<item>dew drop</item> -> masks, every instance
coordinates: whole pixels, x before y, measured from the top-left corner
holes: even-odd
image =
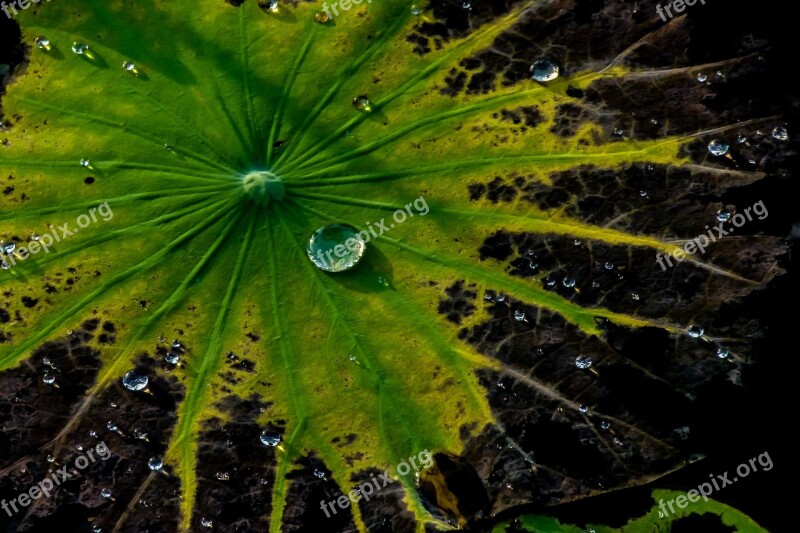
[[[516,310],[514,313],[514,319],[517,321],[524,321],[525,319],[525,312],[524,312],[520,310]]]
[[[589,409],[588,406],[581,404],[578,409],[580,413],[584,413],[583,414],[587,413]]]
[[[160,343],[164,343],[166,340],[166,338],[162,335],[158,337],[158,342]]]
[[[43,49],[47,51],[51,50],[51,42],[47,37],[43,36],[39,36],[34,40],[34,44],[40,49]]]
[[[134,391],[138,391],[142,390],[147,387],[149,381],[148,377],[138,373],[134,370],[133,370],[126,373],[122,380],[123,385],[129,390]]]
[[[728,144],[720,140],[714,139],[708,145],[708,151],[711,155],[718,156],[722,156],[728,153],[729,149],[730,148]]]
[[[91,168],[91,163],[89,160],[85,159],[81,159],[80,162],[80,166],[84,167],[85,168]]]
[[[781,141],[787,141],[789,137],[787,128],[782,126],[778,126],[772,130],[771,134],[774,139]]]
[[[554,80],[559,76],[560,70],[558,65],[548,59],[538,59],[532,63],[530,70],[532,79],[539,82],[546,82]]]
[[[471,3],[468,1],[464,1],[462,4],[462,9],[469,10],[472,8]]]
[[[10,243],[2,245],[2,251],[6,253],[7,255],[11,255],[14,251],[16,248],[16,244],[14,243]]]
[[[260,2],[261,7],[263,7],[274,13],[279,11],[279,4],[278,0],[268,0],[264,1],[262,0],[262,2]]]
[[[607,270],[613,270],[614,268],[614,264],[610,262],[606,262],[603,267]]]
[[[100,493],[102,497],[107,499],[111,497],[112,493],[110,489],[106,488],[103,488]]]
[[[170,353],[166,354],[164,358],[165,362],[172,365],[176,365],[178,363],[180,358],[178,354],[170,352]]]
[[[227,481],[231,478],[230,477],[229,473],[225,471],[217,471],[215,475],[216,479],[223,481]]]
[[[567,288],[571,288],[575,287],[577,281],[573,278],[569,278],[565,277],[562,281],[563,286]]]
[[[716,353],[719,358],[721,359],[725,359],[729,357],[730,353],[729,349],[723,348],[718,348]]]
[[[599,288],[600,286],[600,282],[596,280],[592,282],[591,287],[594,288]]]
[[[698,82],[703,83],[704,83],[707,81],[708,77],[707,75],[703,73],[699,73],[696,78]]]
[[[747,136],[741,133],[737,135],[737,143],[739,144],[743,144],[747,142],[748,140]]]
[[[352,102],[355,108],[361,111],[368,112],[372,112],[372,105],[370,99],[365,95],[361,95],[354,98]]]
[[[411,7],[411,11],[412,15],[417,16],[421,15],[424,11],[422,7],[417,4],[412,4]]]
[[[212,528],[213,526],[213,522],[210,518],[206,517],[202,517],[201,520],[201,525],[204,527],[208,528]]]
[[[601,429],[606,430],[610,428],[610,423],[606,421],[602,421],[600,424]]]
[[[341,272],[353,268],[359,261],[364,254],[366,247],[364,241],[358,238],[359,233],[356,228],[345,224],[331,224],[317,229],[311,237],[307,247],[307,253],[310,260],[320,269],[329,272]]]
[[[356,362],[357,360],[357,358],[355,354],[350,354],[348,357],[348,359],[352,362]]]
[[[86,53],[90,47],[86,44],[81,42],[75,42],[72,46],[72,50],[75,54],[82,55]]]
[[[42,381],[46,384],[53,384],[55,381],[55,377],[54,375],[49,373],[45,373],[42,378]]]
[[[118,427],[116,423],[112,421],[108,420],[106,426],[109,431],[117,431]]]
[[[93,438],[97,438],[97,431],[93,429],[89,431],[89,436]]]
[[[575,361],[575,366],[580,369],[589,369],[592,365],[592,358],[584,355],[579,355]]]
[[[130,73],[135,76],[138,76],[139,72],[136,66],[133,62],[127,61],[122,64],[122,68],[126,71]]]
[[[183,346],[182,345],[179,339],[174,339],[171,345],[173,349],[179,349]]]
[[[148,435],[146,432],[138,428],[135,428],[132,433],[133,433],[134,438],[138,439],[139,440],[146,440]]]
[[[51,454],[47,456],[46,460],[50,463],[54,462],[56,458]]]
[[[647,191],[643,190],[640,190],[639,195],[642,197],[647,197],[648,194]]]
[[[687,330],[688,335],[693,338],[697,338],[701,337],[704,333],[704,328],[701,327],[696,325],[691,325]]]
[[[320,11],[316,13],[314,17],[314,21],[320,24],[327,24],[331,19],[331,18],[327,13],[323,11]]]
[[[147,464],[148,468],[152,471],[158,471],[162,469],[163,465],[163,460],[159,457],[151,457]]]
[[[315,469],[313,473],[314,473],[314,476],[320,479],[323,479],[325,476],[325,472],[319,469]]]
[[[639,294],[634,292],[631,295],[632,300],[637,301],[641,300],[640,299],[640,295]]]
[[[721,222],[726,222],[730,220],[732,215],[731,216],[731,212],[725,209],[721,209],[716,212],[716,219]]]
[[[280,442],[281,438],[280,434],[269,430],[264,430],[260,435],[260,441],[265,445],[271,447],[277,446]]]

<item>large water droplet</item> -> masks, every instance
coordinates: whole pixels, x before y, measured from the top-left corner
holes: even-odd
[[[715,156],[722,156],[728,153],[730,148],[728,144],[719,140],[715,139],[708,143],[708,152]]]
[[[47,51],[51,50],[51,43],[48,38],[43,36],[39,36],[34,40],[34,44],[40,49],[43,49]]]
[[[772,137],[778,140],[783,141],[787,141],[789,137],[787,128],[781,126],[777,126],[779,127],[774,128],[771,133]]]
[[[260,440],[264,445],[268,446],[273,447],[277,446],[280,442],[281,438],[280,434],[273,431],[265,430],[260,434]]]
[[[149,460],[147,465],[150,470],[154,471],[158,471],[162,469],[163,465],[163,460],[159,457],[151,457]]]
[[[331,224],[317,229],[312,236],[307,247],[307,254],[311,261],[319,268],[328,272],[341,272],[353,268],[359,261],[364,254],[366,247],[364,241],[358,238],[359,233],[356,228],[345,224]]]
[[[72,46],[72,50],[75,54],[82,55],[86,53],[90,47],[86,44],[81,42],[75,42]]]
[[[535,81],[542,82],[547,82],[556,79],[559,75],[560,70],[557,64],[548,59],[539,59],[534,61],[530,68],[531,76]]]
[[[697,325],[691,325],[687,330],[688,335],[693,338],[697,338],[701,337],[704,333],[704,328],[701,327]]]
[[[149,378],[133,370],[126,373],[122,380],[123,385],[129,390],[134,391],[139,391],[144,389],[148,386]]]
[[[580,369],[589,369],[592,365],[592,358],[584,355],[580,355],[576,358],[575,363],[576,367]]]

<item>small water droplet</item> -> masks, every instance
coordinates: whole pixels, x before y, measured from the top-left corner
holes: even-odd
[[[179,354],[178,354],[171,352],[167,354],[166,354],[164,358],[165,362],[172,365],[176,365],[179,361],[180,357]]]
[[[703,83],[704,83],[707,81],[708,77],[706,74],[702,73],[698,73],[697,78],[696,78],[698,82]]]
[[[90,47],[86,44],[81,42],[75,42],[72,46],[72,50],[75,54],[82,55],[86,53]]]
[[[546,285],[551,287],[555,286],[557,282],[555,281],[557,280],[550,276],[547,279],[546,277],[545,283]]]
[[[163,465],[163,460],[159,457],[151,457],[148,462],[147,465],[150,470],[154,471],[158,471],[162,469]]]
[[[658,120],[653,118],[654,119],[650,119],[650,124],[655,126],[659,124]]]
[[[117,431],[118,427],[116,423],[112,421],[108,420],[106,426],[109,431]]]
[[[16,244],[14,243],[9,243],[2,246],[2,250],[8,255],[12,254],[16,248]]]
[[[529,268],[533,270],[537,270],[539,267],[538,263],[531,261],[529,264]]]
[[[129,390],[134,391],[138,391],[142,390],[146,388],[149,382],[149,378],[133,370],[126,373],[122,380],[123,385]]]
[[[704,333],[704,328],[701,327],[696,325],[691,325],[687,330],[688,335],[693,338],[697,338],[701,337]]]
[[[624,131],[623,130],[618,128],[614,128],[612,132],[612,135],[616,137],[621,137],[624,135]]]
[[[46,461],[51,463],[55,461],[55,456],[51,454],[49,454],[46,459]]]
[[[53,384],[55,381],[55,377],[54,375],[49,373],[45,373],[42,378],[42,381],[46,384]]]
[[[713,81],[717,83],[722,83],[726,81],[727,80],[726,75],[721,71],[719,70],[715,72]]]
[[[787,128],[782,126],[778,126],[773,129],[771,133],[772,137],[780,141],[787,141],[789,137]]]
[[[268,485],[269,484],[269,480],[266,478],[261,478],[260,480],[260,484],[264,486]]]
[[[594,288],[599,288],[600,286],[600,282],[596,280],[592,282],[591,287]]]
[[[183,346],[182,345],[179,339],[174,339],[171,345],[173,349],[179,349]]]
[[[726,222],[730,220],[732,215],[731,212],[725,209],[721,209],[716,212],[716,219],[721,222]]]
[[[576,279],[572,278],[565,277],[562,281],[563,286],[567,288],[571,288],[575,287],[576,283]]]
[[[606,430],[610,428],[610,423],[606,421],[602,421],[600,424],[601,429]]]
[[[84,167],[85,168],[91,168],[91,162],[87,159],[81,159],[80,162],[80,166]]]
[[[331,19],[331,17],[324,11],[320,11],[316,13],[314,17],[314,21],[320,24],[327,24]]]
[[[514,313],[514,319],[517,321],[524,321],[525,319],[525,312],[524,312],[520,310],[516,310]]]
[[[279,11],[279,4],[278,0],[262,0],[260,3],[261,6],[265,8],[274,13]]]
[[[637,301],[641,300],[640,299],[640,295],[639,294],[634,292],[631,295],[632,300]]]
[[[356,266],[366,250],[366,243],[360,239],[358,230],[350,225],[342,224],[331,224],[317,229],[311,237],[307,247],[307,254],[310,260],[320,269],[329,272],[340,272],[348,270]]]
[[[354,98],[352,102],[355,108],[361,111],[370,112],[372,111],[372,105],[369,99],[366,95],[361,95]]]
[[[639,195],[642,197],[647,197],[648,194],[647,191],[643,190],[640,190]]]
[[[164,147],[165,150],[169,152],[175,151],[174,150],[174,146],[167,144],[165,144]]]
[[[584,355],[579,355],[575,361],[575,366],[580,369],[589,369],[592,365],[592,358]]]
[[[538,59],[532,63],[530,68],[531,76],[535,81],[542,82],[548,82],[554,80],[559,76],[560,70],[558,65],[549,59]]]
[[[202,517],[201,520],[201,525],[204,527],[208,528],[212,528],[213,526],[213,522],[210,518],[206,517]]]
[[[93,429],[88,432],[90,437],[95,438],[97,438],[97,431]]]
[[[217,471],[215,475],[216,479],[223,481],[227,481],[231,478],[230,477],[229,473],[226,471]]]
[[[314,473],[314,476],[320,479],[324,478],[325,476],[325,472],[319,469],[315,469],[313,473]]]
[[[350,354],[348,357],[348,359],[352,362],[356,362],[357,358],[355,354]]]
[[[582,241],[578,239],[575,239],[573,242],[574,246],[580,246],[582,243]]]
[[[507,297],[503,294],[499,294],[497,297],[497,302],[504,302],[506,298]]]
[[[43,36],[38,36],[34,41],[35,45],[40,49],[43,49],[47,51],[51,50],[51,42],[47,37]]]
[[[743,144],[747,142],[748,140],[747,136],[741,133],[740,132],[737,136],[737,143],[739,144]]]
[[[417,16],[421,15],[424,11],[422,7],[417,4],[412,4],[411,7],[411,11],[412,15]]]
[[[728,144],[719,140],[715,139],[708,143],[708,152],[713,155],[718,157],[727,154],[730,148]]]
[[[102,528],[98,526],[93,526],[92,532],[95,533],[102,533]]]
[[[265,430],[260,434],[260,441],[265,445],[271,447],[275,447],[281,442],[281,438],[280,434],[273,431]]]
[[[581,404],[578,409],[580,413],[584,413],[583,414],[587,413],[589,409],[588,406]]]
[[[139,72],[136,66],[133,62],[127,61],[122,64],[122,68],[128,72],[135,76],[138,76]]]
[[[471,9],[471,3],[468,1],[464,1],[462,4],[462,9],[469,10]]]
[[[141,440],[143,440],[147,439],[148,434],[144,431],[138,428],[136,428],[132,431],[134,438]]]
[[[607,270],[613,270],[614,268],[614,264],[610,262],[606,262],[603,267]]]
[[[618,445],[622,445],[622,441],[618,438],[616,436],[613,440],[614,444]]]
[[[77,447],[76,445],[76,450],[80,452],[82,452],[84,449],[83,445],[78,445]]]
[[[731,352],[727,349],[721,347],[717,349],[717,356],[721,359],[725,359],[729,357],[730,353]]]
[[[100,493],[102,497],[107,499],[111,497],[112,493],[110,489],[108,488],[103,488]]]

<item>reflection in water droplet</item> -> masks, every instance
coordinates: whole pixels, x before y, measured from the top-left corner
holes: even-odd
[[[268,446],[273,447],[277,446],[280,442],[281,438],[280,434],[269,430],[264,430],[260,435],[260,440],[264,445]]]
[[[580,369],[589,369],[592,365],[592,358],[584,355],[580,355],[576,358],[575,363],[576,367]]]
[[[466,10],[470,10],[471,8],[471,2],[467,1],[464,1],[462,4],[462,8]]]
[[[149,379],[148,377],[140,374],[134,370],[132,370],[125,374],[122,380],[123,385],[129,390],[134,391],[139,391],[144,389],[148,385]]]
[[[708,152],[715,156],[722,156],[728,153],[730,148],[728,144],[719,140],[715,139],[708,143]]]
[[[102,497],[107,499],[111,497],[112,493],[111,490],[107,488],[103,488],[100,493]]]
[[[259,5],[264,8],[265,8],[274,13],[279,11],[279,4],[278,0],[260,0]]]
[[[46,384],[53,384],[55,381],[55,377],[54,375],[49,373],[45,373],[42,378],[42,381]]]
[[[370,112],[372,111],[372,105],[369,99],[366,95],[361,95],[354,98],[352,102],[354,106],[357,109],[361,111]]]
[[[75,54],[82,55],[88,51],[89,47],[87,44],[80,42],[75,42],[72,46],[72,50]]]
[[[343,224],[331,224],[317,229],[312,236],[307,247],[307,253],[310,260],[319,268],[328,272],[342,272],[354,268],[364,254],[367,245],[359,237],[357,229],[349,225]]]
[[[637,301],[641,300],[640,299],[640,295],[639,294],[634,292],[631,295],[632,300]]]
[[[732,216],[731,212],[725,209],[721,209],[717,211],[716,215],[716,219],[721,222],[727,222],[731,217]]]
[[[787,128],[781,126],[777,126],[779,127],[774,128],[771,133],[772,137],[778,140],[783,141],[787,141],[789,137]]]
[[[153,471],[158,471],[162,469],[163,465],[163,460],[159,457],[151,457],[148,462],[148,468]]]
[[[704,333],[704,328],[701,327],[696,325],[691,325],[687,330],[688,335],[693,338],[697,338],[701,337]]]
[[[557,64],[548,59],[539,59],[534,61],[530,68],[531,76],[535,81],[542,82],[547,82],[556,79],[559,75],[560,70]]]
[[[165,362],[172,365],[176,365],[179,361],[180,358],[178,354],[170,352],[170,353],[166,354],[164,358]]]
[[[603,267],[607,270],[613,270],[614,268],[614,264],[610,262],[606,262]]]
[[[47,51],[51,50],[51,43],[48,38],[43,36],[39,36],[34,40],[34,44],[40,49],[43,49]]]
[[[701,83],[705,83],[707,81],[708,77],[707,75],[703,73],[699,73],[697,76],[697,81]]]

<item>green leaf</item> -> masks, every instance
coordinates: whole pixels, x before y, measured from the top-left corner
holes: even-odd
[[[620,532],[621,533],[647,531],[651,532],[670,531],[675,524],[688,517],[706,517],[710,515],[718,517],[721,523],[740,533],[765,533],[766,531],[743,513],[723,503],[713,500],[701,501],[690,503],[684,508],[674,507],[675,513],[659,511],[659,502],[673,500],[680,496],[686,497],[685,493],[666,490],[654,490],[653,494],[654,506],[646,515],[632,519],[624,526],[616,528],[592,524],[586,528],[563,524],[553,518],[536,515],[526,515],[518,519],[518,528],[512,531],[527,531],[541,533],[582,533],[587,530],[602,533]],[[494,533],[503,533],[510,531],[511,523],[497,525],[493,530]]]
[[[93,430],[115,452],[113,461],[94,466],[81,499],[104,530],[165,526],[197,531],[204,518],[225,527],[296,531],[308,527],[365,530],[381,520],[402,519],[411,529],[448,528],[526,501],[554,503],[643,482],[683,466],[687,458],[670,423],[636,411],[657,393],[687,402],[705,378],[734,375],[749,358],[753,324],[711,324],[712,315],[780,274],[781,243],[769,237],[724,241],[664,273],[653,256],[673,252],[714,218],[722,191],[759,180],[763,175],[705,159],[709,137],[736,134],[730,125],[687,122],[648,134],[612,135],[617,99],[601,102],[617,88],[694,78],[691,69],[647,70],[628,60],[629,50],[605,59],[576,56],[559,79],[542,84],[528,78],[529,53],[512,52],[509,65],[493,57],[527,25],[549,18],[546,11],[522,3],[463,31],[438,35],[434,13],[415,16],[406,1],[363,2],[324,24],[316,22],[317,5],[281,4],[276,12],[248,0],[240,6],[205,0],[198,2],[52,2],[19,14],[26,44],[45,35],[51,49],[31,47],[28,65],[16,72],[3,97],[6,141],[0,149],[0,172],[12,187],[0,209],[0,238],[17,244],[0,279],[6,300],[0,311],[0,358],[9,402],[25,405],[7,419],[26,431],[12,444],[5,463],[30,465],[14,486],[29,487],[31,474],[47,475],[46,454],[66,465]],[[332,274],[315,267],[305,250],[315,229],[341,222],[373,235],[356,269]],[[372,499],[324,516],[319,501],[334,501],[386,469],[399,479]],[[671,351],[656,362],[629,357],[629,345],[654,336]],[[126,390],[120,379],[133,368],[150,379],[145,391]],[[445,465],[480,481],[473,503]],[[70,497],[61,492],[37,507],[43,516]],[[415,479],[426,452],[437,453],[435,467]],[[282,435],[277,448],[260,444],[264,429]],[[50,249],[25,258],[20,249],[52,242]],[[684,334],[695,321],[707,327],[700,340]],[[164,470],[148,471],[148,458],[164,456]],[[580,353],[594,358],[590,371],[574,365]],[[740,255],[746,242],[758,249],[757,262]],[[572,463],[583,450],[598,468]],[[699,208],[697,186],[715,198]],[[620,394],[620,379],[644,397]],[[98,497],[96,488],[109,486],[113,503]],[[725,361],[715,356],[719,346],[734,350]],[[652,204],[641,200],[640,187],[651,191]],[[54,375],[57,387],[41,382],[44,373]],[[576,94],[587,94],[576,114]]]

